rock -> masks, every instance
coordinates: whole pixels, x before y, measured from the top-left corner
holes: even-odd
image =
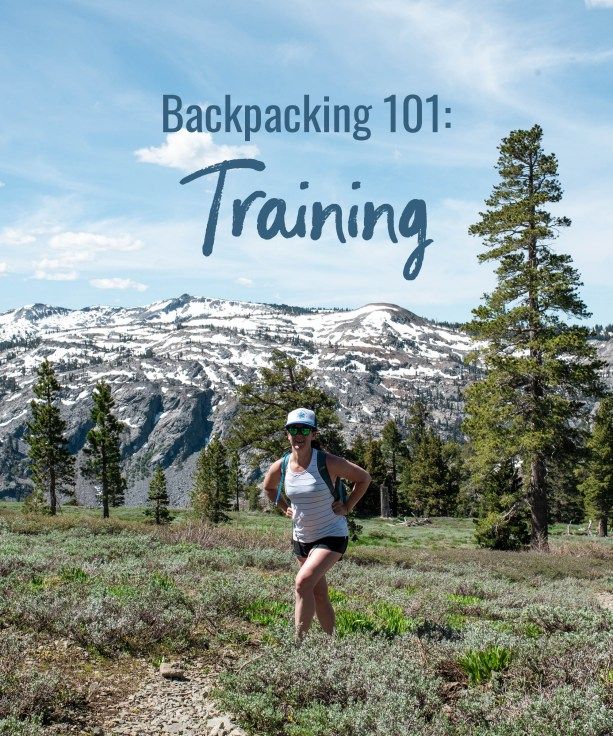
[[[222,716],[208,720],[207,727],[209,736],[227,736],[234,727],[233,726],[227,717]]]
[[[185,673],[183,669],[176,663],[172,663],[162,662],[159,669],[159,673],[166,679],[177,680],[185,680]]]

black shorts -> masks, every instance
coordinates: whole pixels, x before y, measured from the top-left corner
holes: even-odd
[[[306,558],[311,550],[317,548],[322,548],[339,553],[344,554],[348,545],[348,536],[327,536],[308,543],[300,542],[296,540],[292,540],[293,544],[293,551],[296,556]]]

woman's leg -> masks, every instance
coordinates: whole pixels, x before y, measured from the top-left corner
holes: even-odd
[[[329,634],[333,634],[335,623],[335,612],[329,598],[327,581],[324,575],[315,586],[313,590],[315,602],[315,613],[324,631]],[[304,565],[307,559],[298,557],[300,568]]]
[[[315,613],[315,588],[331,567],[342,558],[342,554],[322,548],[314,548],[310,553],[308,557],[301,567],[296,579],[295,589],[296,593],[295,623],[297,636],[301,638],[305,635],[309,628]],[[330,623],[328,617],[327,626]]]

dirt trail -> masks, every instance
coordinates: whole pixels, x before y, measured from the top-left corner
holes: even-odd
[[[194,659],[181,668],[185,671],[185,680],[170,680],[163,678],[152,665],[146,673],[140,686],[122,702],[110,707],[104,715],[101,728],[94,732],[102,736],[163,736],[167,734],[175,734],[179,736],[245,736],[245,732],[231,722],[230,718],[220,713],[208,697],[208,693],[212,686],[214,676],[210,671],[210,665]]]

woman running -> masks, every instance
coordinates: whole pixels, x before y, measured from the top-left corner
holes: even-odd
[[[335,615],[328,594],[326,574],[342,557],[348,546],[348,527],[346,517],[353,509],[369,487],[370,475],[362,468],[340,457],[325,453],[313,446],[317,433],[316,415],[311,409],[299,408],[289,413],[285,427],[291,450],[289,458],[278,460],[271,465],[264,480],[264,488],[271,502],[277,501],[279,483],[284,472],[284,482],[281,490],[290,501],[289,506],[281,493],[277,502],[284,513],[293,520],[293,549],[300,566],[295,583],[295,623],[297,636],[302,639],[309,628],[315,613],[325,633],[333,634]],[[334,486],[337,477],[347,479],[355,484],[345,503],[335,499],[330,489],[329,482]]]

